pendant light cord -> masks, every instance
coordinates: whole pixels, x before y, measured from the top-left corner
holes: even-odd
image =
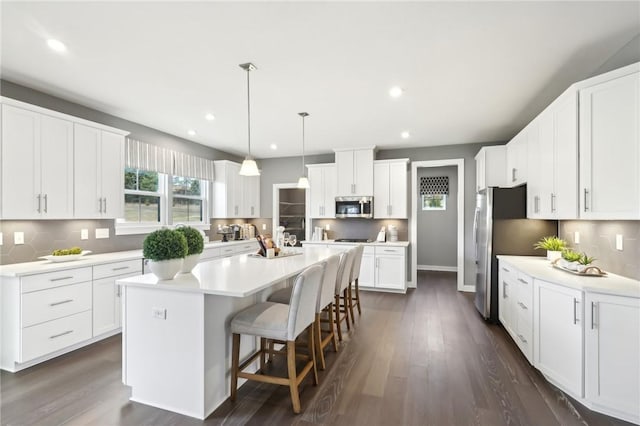
[[[306,176],[305,169],[305,116],[302,116],[302,176]]]
[[[250,75],[250,70],[248,67],[247,72],[247,103],[248,125],[248,155],[251,159],[251,147],[250,149],[251,142],[250,140],[251,136],[251,130],[250,126],[251,120],[250,115],[251,117],[250,106],[250,80],[249,73]]]

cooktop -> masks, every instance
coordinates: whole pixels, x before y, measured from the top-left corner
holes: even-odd
[[[346,242],[363,243],[367,243],[373,241],[369,239],[336,239],[335,242]]]

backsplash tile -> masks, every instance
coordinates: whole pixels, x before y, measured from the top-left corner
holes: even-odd
[[[595,265],[607,271],[633,279],[640,280],[640,221],[559,221],[559,236],[568,242],[571,247],[580,252],[585,252],[589,255],[596,258]],[[616,234],[623,234],[623,251],[616,250],[615,245]],[[580,244],[574,244],[574,234],[577,230],[580,234]]]

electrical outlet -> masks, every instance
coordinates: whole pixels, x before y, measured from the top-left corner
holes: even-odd
[[[16,245],[20,245],[24,244],[24,232],[14,232],[14,244]]]
[[[3,244],[3,234],[4,233],[0,232],[0,246],[4,245]]]
[[[81,229],[81,240],[88,240],[88,229]]]
[[[167,311],[165,308],[161,308],[153,307],[152,310],[152,317],[156,319],[159,319],[166,320]]]
[[[325,226],[325,230],[328,231],[330,231],[330,224],[327,223]]]
[[[623,251],[623,235],[621,234],[616,234],[616,249],[620,251]]]
[[[265,231],[266,231],[267,227],[267,225],[263,223],[262,226],[262,230]]]
[[[98,239],[102,239],[109,238],[109,228],[96,228],[95,233],[95,238]]]
[[[574,234],[574,243],[576,244],[580,244],[580,233],[577,231],[575,231]]]

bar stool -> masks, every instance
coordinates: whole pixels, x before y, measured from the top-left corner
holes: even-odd
[[[314,385],[318,384],[313,333],[315,310],[324,271],[324,266],[319,264],[308,268],[296,278],[289,305],[272,302],[262,302],[249,307],[237,313],[231,321],[232,343],[231,399],[235,401],[237,394],[237,383],[239,378],[287,386],[289,387],[294,413],[300,413],[300,405],[298,384],[313,370]],[[248,373],[241,371],[259,356],[260,360],[261,371],[264,372],[264,356],[266,352],[265,344],[267,339],[286,341],[287,369],[288,373],[286,378],[261,374]],[[247,360],[240,364],[240,334],[252,335],[260,337],[260,349],[250,356]],[[296,352],[295,339],[306,330],[308,331],[309,356],[305,358],[307,362],[299,374],[296,370]]]
[[[315,343],[318,354],[320,367],[323,371],[326,368],[324,356],[324,349],[332,342],[335,353],[338,351],[337,338],[334,326],[333,309],[334,311],[334,292],[338,271],[340,259],[340,255],[333,255],[323,262],[325,265],[325,270],[316,309],[316,314],[314,328]],[[269,296],[268,301],[287,304],[290,302],[292,288],[290,287],[276,291]],[[323,330],[321,326],[323,321],[329,322],[329,330]],[[323,311],[327,313],[327,320],[320,319]],[[325,331],[326,335],[323,339],[322,333]]]
[[[359,291],[359,278],[363,254],[364,248],[363,244],[356,246],[353,264],[351,271],[349,289],[349,305],[352,322],[355,322],[354,310],[353,309],[354,302],[355,302],[359,315],[361,315],[361,309]],[[353,294],[355,291],[355,295]]]
[[[334,298],[335,296],[335,322],[338,334],[338,340],[343,341],[341,324],[344,320],[347,326],[347,330],[350,330],[350,326],[348,302],[348,289],[350,282],[349,282],[355,251],[354,253],[354,248],[342,253],[335,286]]]

